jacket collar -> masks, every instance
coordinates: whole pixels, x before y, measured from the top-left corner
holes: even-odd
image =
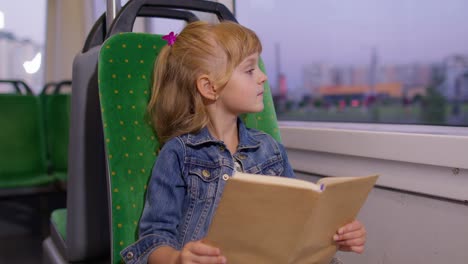
[[[238,120],[238,124],[239,142],[238,149],[251,148],[256,148],[260,146],[260,142],[252,136],[255,134],[260,133],[260,132],[249,130],[245,125],[239,117]],[[207,143],[214,143],[225,144],[221,141],[213,137],[208,130],[209,129],[205,126],[197,133],[189,133],[187,137],[187,144],[193,146],[201,145]]]

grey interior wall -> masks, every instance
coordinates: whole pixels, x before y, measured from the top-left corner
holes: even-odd
[[[361,255],[349,253],[338,253],[339,258],[346,264],[360,264],[364,263],[381,264],[421,263],[428,264],[453,263],[468,263],[468,245],[466,241],[468,236],[468,205],[441,199],[393,190],[374,188],[358,216],[359,220],[364,223],[368,232],[366,251]],[[298,177],[315,182],[319,177],[298,173]]]

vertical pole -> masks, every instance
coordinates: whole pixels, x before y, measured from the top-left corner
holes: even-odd
[[[107,31],[108,31],[112,22],[121,8],[121,1],[119,0],[107,0],[106,23],[106,27]]]

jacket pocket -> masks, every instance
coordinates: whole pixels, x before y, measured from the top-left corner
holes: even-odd
[[[283,160],[279,157],[275,157],[275,158],[269,160],[261,164],[261,174],[266,175],[277,176],[281,176],[284,170]]]
[[[218,183],[220,177],[221,169],[219,166],[209,166],[196,164],[192,164],[189,169],[188,178],[189,191],[192,198],[199,200],[211,199],[216,196]]]

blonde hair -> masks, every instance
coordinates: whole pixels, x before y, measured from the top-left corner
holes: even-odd
[[[177,39],[173,45],[163,47],[155,63],[154,80],[151,97],[148,106],[148,113],[161,144],[174,137],[187,133],[198,132],[210,122],[201,96],[197,90],[196,83],[198,77],[203,74],[209,75],[217,86],[223,88],[231,77],[233,70],[248,56],[255,53],[261,53],[262,47],[257,35],[251,30],[233,22],[221,22],[217,25],[199,21],[188,24],[177,37]]]

